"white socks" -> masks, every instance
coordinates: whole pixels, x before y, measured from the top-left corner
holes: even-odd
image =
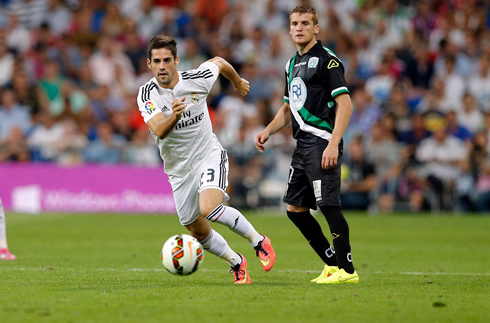
[[[6,231],[6,227],[5,216],[3,206],[1,199],[0,200],[0,249],[8,249],[7,244]]]
[[[258,233],[249,221],[237,210],[231,207],[220,204],[205,218],[210,221],[219,223],[224,225],[237,234],[242,237],[248,240],[250,245],[254,247],[261,241],[265,238]]]
[[[200,242],[205,250],[209,251],[212,254],[218,257],[227,261],[229,265],[233,267],[237,264],[241,263],[241,257],[235,252],[230,248],[226,241],[219,233],[212,229],[210,233],[205,239]]]

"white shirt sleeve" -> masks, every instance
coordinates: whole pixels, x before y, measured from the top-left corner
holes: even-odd
[[[156,104],[157,104],[155,97],[155,88],[156,84],[152,83],[148,83],[141,87],[140,88],[137,97],[137,101],[140,112],[145,122],[146,123],[156,115],[163,112],[159,109]]]
[[[220,74],[218,66],[211,62],[207,61],[203,63],[195,70],[196,74],[190,76],[191,79],[196,82],[198,86],[203,86],[208,93]]]

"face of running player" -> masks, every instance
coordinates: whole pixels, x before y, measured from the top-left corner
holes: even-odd
[[[174,58],[170,50],[163,48],[153,49],[151,53],[152,53],[151,62],[149,58],[147,61],[148,66],[152,71],[155,77],[160,85],[165,88],[170,87],[172,88],[178,81],[178,77],[176,78],[176,74],[177,68],[179,64],[179,57]]]
[[[319,33],[319,26],[313,23],[313,14],[309,13],[293,13],[290,17],[290,33],[293,40],[297,45],[305,46],[316,40],[315,39],[315,35]]]

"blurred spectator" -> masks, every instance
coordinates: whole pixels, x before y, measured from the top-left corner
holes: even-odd
[[[490,56],[485,54],[480,57],[479,68],[477,74],[469,76],[468,89],[472,95],[476,98],[478,102],[485,112],[490,112]]]
[[[116,88],[114,82],[117,78],[120,75],[125,85],[131,86],[133,81],[134,71],[131,62],[127,56],[121,51],[122,49],[120,45],[112,39],[108,37],[102,37],[98,44],[99,44],[99,50],[90,57],[89,64],[94,82],[99,85],[111,85],[114,90],[121,90]]]
[[[41,109],[41,102],[40,104],[38,89],[34,85],[30,84],[28,79],[25,73],[19,71],[14,74],[12,80],[12,88],[19,103],[28,109],[31,116],[35,116]]]
[[[0,162],[10,161],[17,162],[24,162],[30,160],[29,153],[29,148],[25,140],[25,137],[22,130],[18,127],[14,127],[11,131],[9,137],[4,141],[0,140]]]
[[[49,0],[49,4],[47,13],[47,17],[46,21],[53,33],[57,35],[61,35],[63,33],[67,31],[70,24],[71,18],[71,14],[68,8],[63,4],[62,0]]]
[[[370,95],[365,92],[363,88],[359,88],[352,94],[353,112],[350,121],[349,126],[346,131],[344,135],[344,141],[348,143],[349,141],[357,135],[363,135],[368,134],[373,124],[379,120],[382,116],[382,112],[378,105],[372,102]]]
[[[57,61],[51,60],[47,60],[45,63],[44,77],[39,82],[40,97],[43,108],[53,115],[56,115],[60,113],[59,109],[55,106],[57,101],[61,100],[61,88],[64,80],[60,73],[59,68]]]
[[[5,86],[5,85],[11,81],[13,71],[14,63],[14,56],[10,53],[9,52],[7,47],[5,43],[1,42],[0,43],[0,70],[2,71],[0,74],[0,88]]]
[[[452,136],[447,136],[446,131],[446,125],[444,124],[435,129],[433,137],[428,138],[422,141],[417,151],[417,159],[424,164],[423,175],[427,180],[429,185],[436,197],[435,204],[435,208],[439,210],[449,207],[444,199],[448,196],[451,197],[452,191],[454,187],[454,182],[460,174],[458,163],[468,157],[467,149],[462,141]]]
[[[368,162],[362,143],[362,137],[359,136],[354,138],[349,145],[349,151],[350,159],[344,162],[342,188],[341,198],[342,208],[347,209],[367,210],[371,203],[371,199],[370,195],[372,190],[376,185],[375,166]]]
[[[449,110],[454,109],[458,111],[461,110],[461,104],[465,91],[465,85],[464,80],[461,76],[456,73],[455,68],[455,56],[450,56],[445,58],[445,72],[439,75],[444,81],[444,97],[443,99],[445,103],[441,108],[445,111]]]
[[[471,132],[470,132],[463,126],[459,123],[455,111],[450,111],[445,114],[445,119],[447,126],[447,135],[456,137],[457,138],[463,141],[467,141],[472,139],[473,136]]]
[[[228,149],[230,168],[230,176],[229,180],[233,198],[230,202],[234,207],[245,208],[252,206],[257,206],[258,201],[257,192],[258,183],[261,178],[261,161],[258,155],[259,154],[252,140],[246,140],[246,126],[241,126],[238,132],[238,139],[236,143]],[[250,201],[254,198],[254,202]]]
[[[164,11],[169,9],[164,8],[160,7],[153,7],[153,0],[142,0],[141,3],[142,9],[138,16],[136,14],[136,20],[138,23],[138,32],[140,36],[144,42],[148,42],[152,37],[159,33],[163,26],[164,19]]]
[[[62,128],[62,137],[57,140],[54,147],[58,150],[58,153],[56,159],[58,163],[63,164],[70,165],[77,164],[81,164],[83,160],[82,153],[82,149],[86,146],[87,142],[86,136],[79,132],[77,125],[73,120],[69,119],[64,119],[59,123]]]
[[[470,93],[466,93],[463,98],[463,109],[458,112],[457,117],[459,123],[473,134],[482,129],[483,125],[483,115],[479,108],[475,99]]]
[[[410,146],[414,146],[412,151],[415,151],[415,147],[423,140],[429,137],[432,134],[426,128],[423,116],[419,114],[414,114],[412,118],[412,125],[410,130],[400,132],[400,141],[406,145]]]
[[[141,128],[135,132],[131,138],[131,140],[125,150],[125,161],[131,164],[150,166],[156,166],[161,164],[161,159],[158,150],[154,144],[152,139],[147,129]]]
[[[372,77],[367,80],[366,85],[366,92],[372,96],[375,102],[381,103],[388,99],[395,81],[393,77],[390,73],[390,68],[388,60],[385,58],[381,63],[379,68],[376,74]]]
[[[119,163],[122,159],[122,148],[125,143],[125,141],[123,137],[113,134],[111,125],[108,123],[100,123],[97,127],[97,140],[90,142],[83,152],[84,161],[90,163]]]
[[[244,98],[238,93],[232,90],[232,94],[223,98],[220,102],[215,115],[222,120],[222,128],[215,129],[215,132],[222,145],[226,148],[232,147],[238,140],[239,135],[237,130],[242,126],[242,121],[244,117],[253,117],[257,115],[256,107],[252,104],[246,102]]]
[[[48,15],[48,0],[14,0],[10,2],[9,8],[12,15],[16,15],[19,19],[22,24],[31,29],[38,27],[42,22],[44,22]]]
[[[19,104],[16,100],[14,92],[10,89],[5,89],[2,94],[0,109],[0,143],[8,139],[11,135],[12,130],[15,128],[19,128],[24,135],[30,130],[32,124],[30,116],[27,109],[23,106]]]
[[[104,35],[111,37],[121,36],[123,31],[124,25],[124,19],[121,15],[118,7],[113,3],[108,2],[106,6],[106,10],[105,15],[102,22],[102,31]]]
[[[55,118],[49,112],[41,112],[38,117],[39,124],[35,125],[28,139],[29,147],[30,145],[32,151],[34,151],[33,158],[34,161],[54,161],[56,158],[59,152],[57,148],[57,142],[63,139],[64,130],[62,125],[56,122]]]
[[[30,49],[31,45],[31,35],[28,29],[24,25],[19,22],[19,18],[14,14],[9,14],[9,22],[7,26],[7,33],[6,38],[8,47],[13,50],[17,53],[26,53]]]
[[[378,202],[380,211],[385,212],[391,212],[393,209],[395,201],[397,189],[397,167],[400,160],[401,150],[401,145],[396,141],[394,137],[389,135],[387,130],[382,122],[376,122],[373,126],[370,132],[370,137],[366,142],[367,161],[371,164],[376,166],[376,177],[378,180],[377,186],[379,191]]]

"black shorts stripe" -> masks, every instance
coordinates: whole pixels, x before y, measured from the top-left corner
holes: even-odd
[[[223,151],[222,154],[222,164],[221,162],[223,176],[222,176],[221,180],[221,184],[220,187],[224,190],[226,187],[226,180],[227,176],[226,169],[226,162],[228,161],[227,156],[227,155],[226,151]]]
[[[220,174],[218,184],[220,188],[225,189],[226,177],[226,169],[225,165],[227,156],[226,155],[226,151],[224,150],[222,150],[221,155],[220,170]]]

